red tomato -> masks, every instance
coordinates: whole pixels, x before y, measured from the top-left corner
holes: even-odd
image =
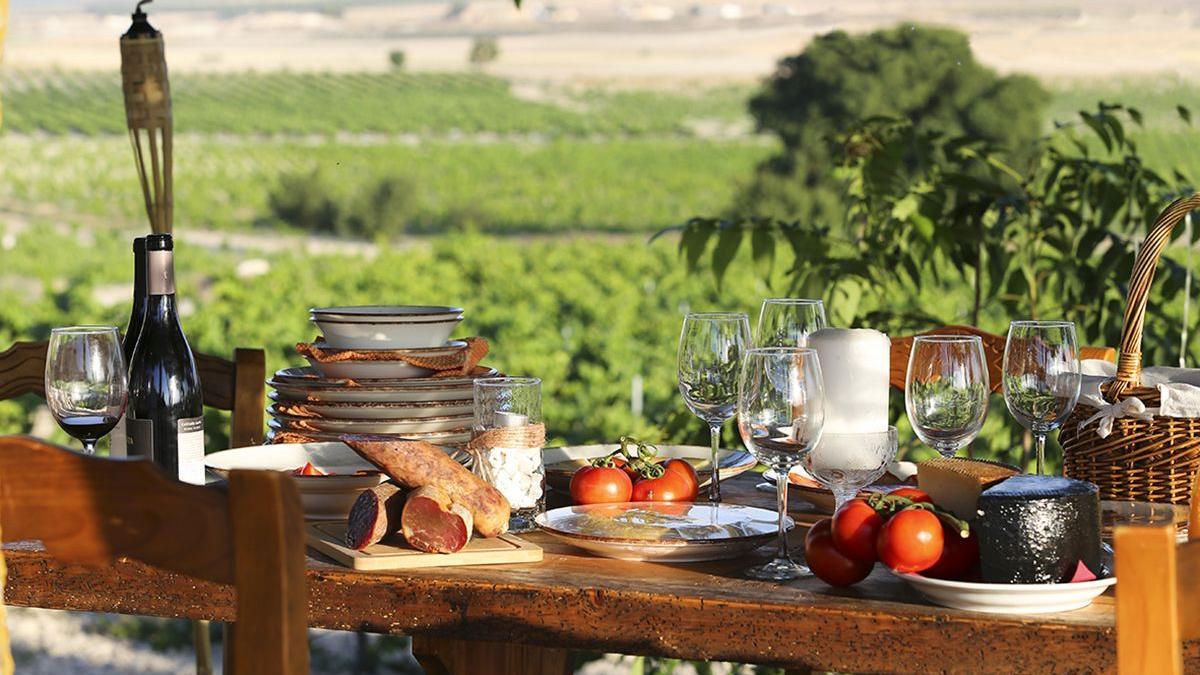
[[[627,474],[620,468],[584,466],[576,471],[571,480],[570,487],[570,495],[575,504],[613,503],[630,501],[633,486]]]
[[[918,508],[908,508],[897,513],[888,520],[881,529],[877,541],[877,553],[880,561],[895,571],[903,573],[921,572],[931,567],[938,561],[944,547],[944,539],[941,521],[932,511]]]
[[[665,473],[675,475],[681,479],[687,488],[687,493],[682,501],[695,501],[699,492],[700,483],[694,467],[687,461],[682,459],[671,459],[666,462],[665,467]]]
[[[903,487],[887,493],[893,496],[905,497],[914,502],[919,503],[932,503],[931,497],[924,491],[917,488],[909,487]]]
[[[885,521],[865,499],[852,499],[836,512],[832,519],[832,537],[839,551],[845,555],[859,561],[873,563],[877,560],[876,543],[879,531]]]
[[[661,477],[639,480],[633,487],[631,501],[684,502],[694,501],[695,490],[689,487],[685,479],[674,472],[666,472]]]
[[[934,565],[923,572],[924,576],[942,579],[953,580],[961,580],[971,572],[979,562],[979,546],[975,530],[970,530],[968,537],[962,537],[958,530],[943,525],[944,546],[942,554]]]
[[[827,518],[819,521],[810,528],[805,538],[805,556],[807,564],[816,576],[832,586],[839,587],[849,586],[862,580],[868,576],[874,566],[874,562],[864,562],[847,556],[839,550],[835,543],[832,533],[834,520]]]

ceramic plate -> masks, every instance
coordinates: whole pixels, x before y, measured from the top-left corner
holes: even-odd
[[[739,557],[769,542],[778,534],[777,514],[773,511],[736,504],[637,502],[616,504],[598,504],[558,508],[539,514],[535,520],[539,527],[547,533],[572,545],[599,556],[626,560],[670,562],[699,562]],[[795,526],[789,517],[787,527]]]
[[[279,421],[287,428],[294,430],[310,430],[331,432],[371,434],[415,434],[469,430],[473,421],[473,414],[409,419],[358,419],[312,418],[297,417],[278,413],[273,405],[267,409],[275,421]]]
[[[379,484],[387,479],[377,469],[342,442],[321,442],[315,443],[250,446],[213,453],[205,457],[206,467],[224,478],[231,469],[244,469],[290,471],[310,463],[331,476],[294,476],[306,519],[337,519],[346,518],[354,501],[362,491]],[[354,475],[361,470],[369,475]]]
[[[471,431],[467,428],[441,432],[429,432],[383,433],[379,435],[392,436],[398,439],[417,440],[423,440],[440,446],[455,446],[464,445],[471,439]],[[322,441],[340,441],[344,435],[354,433],[377,433],[358,430],[351,432],[342,432],[322,431],[292,428],[279,419],[270,419],[267,426],[274,432],[294,432]]]
[[[464,311],[462,307],[406,305],[366,305],[362,306],[337,306],[318,308],[310,308],[309,313],[312,319],[329,319],[343,321],[377,322],[382,320],[397,321],[437,321],[460,318]]]
[[[461,400],[422,402],[369,402],[365,403],[349,402],[303,402],[302,405],[320,417],[348,420],[388,420],[454,416],[473,414],[473,399],[466,398]],[[269,409],[277,412],[279,402],[287,400],[273,391],[268,397],[277,403]]]
[[[918,574],[896,574],[927,599],[935,604],[958,609],[982,612],[1008,614],[1028,614],[1062,612],[1083,608],[1117,582],[1115,576],[1086,582],[1051,584],[1004,584],[952,581],[927,578]]]
[[[616,444],[598,444],[594,445],[570,446],[544,449],[543,458],[546,468],[546,480],[550,487],[564,492],[568,490],[571,477],[577,469],[585,465],[591,459],[608,455],[620,446]],[[657,447],[661,457],[687,459],[697,470],[702,486],[709,483],[710,448],[702,446],[662,445]],[[718,453],[721,480],[724,481],[755,467],[757,462],[749,453],[743,450],[720,449]]]

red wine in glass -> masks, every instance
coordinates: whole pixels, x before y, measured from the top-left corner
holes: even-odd
[[[123,413],[127,402],[127,370],[118,332],[115,327],[99,326],[79,326],[53,329],[47,352],[45,383],[46,400],[53,415],[63,430],[82,442],[87,454],[94,454],[96,442],[112,430]]]

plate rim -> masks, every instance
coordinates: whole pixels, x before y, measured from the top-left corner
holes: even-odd
[[[1102,589],[1117,584],[1116,574],[1092,580],[1080,582],[1035,584],[1031,583],[1009,584],[1005,583],[973,582],[937,579],[914,573],[905,573],[890,571],[896,576],[917,587],[924,585],[930,587],[946,590],[969,591],[994,591],[1007,590],[1023,595],[1056,590],[1076,589],[1077,590]]]

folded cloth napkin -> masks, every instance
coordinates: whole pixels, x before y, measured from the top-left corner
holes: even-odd
[[[1141,400],[1135,397],[1125,399],[1115,404],[1108,403],[1103,397],[1101,386],[1116,375],[1116,364],[1100,360],[1085,360],[1080,363],[1082,376],[1080,401],[1095,408],[1099,411],[1080,424],[1080,429],[1098,420],[1097,433],[1102,438],[1106,438],[1111,432],[1114,420],[1125,416],[1148,421],[1155,415],[1178,418],[1200,418],[1200,378],[1200,369],[1155,366],[1143,369],[1140,385],[1157,388],[1160,395],[1160,408],[1147,408]]]
[[[449,353],[439,348],[433,350],[423,349],[370,350],[334,349],[328,347],[321,338],[311,343],[298,343],[295,350],[300,354],[321,363],[330,363],[350,361],[401,361],[417,367],[436,371],[437,375],[448,376],[467,376],[489,351],[488,341],[481,337],[472,337],[465,340],[466,344]],[[430,356],[425,354],[431,351],[437,351],[438,355]]]
[[[1200,417],[1200,388],[1191,384],[1180,382],[1157,384],[1160,395],[1160,409],[1158,414],[1163,416],[1185,418]]]

